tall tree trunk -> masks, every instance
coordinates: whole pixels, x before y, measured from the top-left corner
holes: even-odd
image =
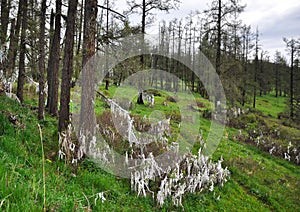
[[[218,6],[217,23],[217,43],[216,60],[216,72],[221,78],[221,69],[220,71],[221,63],[221,38],[222,32],[221,34],[222,26],[222,21],[221,23],[222,17],[222,4],[221,0],[218,0]],[[219,107],[218,106],[218,103],[220,96],[218,89],[216,89],[215,92],[215,108]]]
[[[141,28],[142,34],[142,49],[144,46],[144,39],[146,20],[146,0],[143,0],[142,5],[142,24]],[[144,104],[144,102],[142,96],[142,90],[139,90],[138,98],[137,100],[137,104]],[[144,55],[141,55],[140,57],[140,61],[142,69],[144,69],[145,65],[144,64]]]
[[[83,55],[82,64],[83,68],[84,66],[87,62],[95,53],[95,43],[96,25],[97,5],[97,0],[85,0],[84,13],[84,24],[83,35]]]
[[[57,0],[56,3],[55,27],[53,42],[51,48],[48,71],[50,75],[50,82],[48,82],[48,86],[50,87],[50,93],[48,93],[49,97],[49,113],[56,116],[57,115],[58,101],[58,96],[59,78],[60,48],[60,43],[61,21],[61,10],[62,2],[61,0]]]
[[[83,16],[83,12],[84,4],[83,6],[84,0],[81,0],[80,11],[80,18],[79,22],[78,35],[78,41],[77,46],[76,55],[78,55],[80,51],[81,42],[82,32],[82,28]]]
[[[159,39],[160,45],[159,43],[160,50],[160,54],[162,54],[163,56],[165,49],[165,22],[161,28],[160,26],[160,41]],[[163,90],[164,88],[164,74],[162,71],[160,74],[159,72],[160,80],[160,89]],[[159,68],[164,68],[163,63],[164,63],[163,61],[163,57],[159,57],[158,61],[159,59],[158,65],[159,63]]]
[[[23,2],[25,0],[20,0],[18,5],[17,20],[16,25],[14,30],[14,34],[11,40],[10,39],[11,47],[11,55],[9,55],[8,60],[8,76],[6,77],[10,78],[12,75],[14,71],[16,58],[18,49],[19,37],[21,25],[22,12],[22,8]]]
[[[29,23],[28,31],[29,35],[27,40],[27,44],[30,48],[28,48],[27,58],[28,58],[27,66],[28,72],[28,76],[32,77],[35,80],[37,80],[37,74],[38,74],[36,70],[38,70],[38,62],[37,62],[39,59],[36,49],[38,50],[39,49],[39,45],[37,41],[38,41],[39,37],[38,33],[35,33],[33,27],[32,26],[33,20],[32,22],[33,19],[36,24],[37,23],[39,22],[35,22],[36,18],[36,9],[34,8],[38,8],[34,1],[36,0],[28,0],[28,18],[30,25]],[[36,48],[32,48],[33,47],[37,47]]]
[[[52,86],[50,86],[52,79],[51,80],[52,74],[50,69],[51,57],[51,53],[52,45],[54,37],[54,21],[55,15],[53,11],[53,9],[51,9],[50,21],[49,38],[49,43],[50,55],[48,59],[47,76],[48,92],[46,109],[47,108],[49,112],[49,110],[50,94],[52,93],[51,88],[52,90]]]
[[[275,64],[275,97],[277,98],[278,97],[279,89],[279,78],[278,80],[279,77],[278,64]]]
[[[109,42],[109,0],[106,0],[106,8],[107,6],[106,13],[106,50],[105,48],[106,54],[106,66],[105,68],[107,72],[107,75],[105,77],[105,89],[108,90],[109,88],[109,80],[108,63],[108,52],[107,50]]]
[[[67,22],[65,41],[64,57],[63,64],[62,74],[61,93],[60,101],[59,122],[59,130],[60,132],[67,129],[68,123],[69,122],[70,108],[69,104],[70,102],[70,96],[71,80],[73,69],[73,59],[74,39],[75,27],[75,23],[77,8],[77,0],[69,0],[69,5],[67,17],[68,17]]]
[[[84,21],[83,44],[83,52],[82,67],[83,65],[82,74],[82,91],[81,100],[80,123],[80,129],[83,134],[89,139],[93,135],[94,135],[96,124],[94,110],[94,100],[95,96],[94,94],[95,82],[94,84],[95,76],[95,68],[92,63],[88,63],[89,59],[95,54],[95,43],[96,27],[97,5],[97,0],[85,0],[84,15]],[[88,151],[88,143],[86,149],[86,154]]]
[[[20,48],[19,65],[19,72],[18,79],[17,92],[17,96],[22,103],[23,101],[23,89],[25,81],[25,62],[26,44],[26,38],[27,20],[27,0],[23,0],[21,7],[22,13],[22,21],[21,40]]]
[[[264,69],[263,64],[263,51],[261,52],[260,67],[259,81],[260,89],[259,96],[262,96],[264,90],[264,86],[263,71],[263,67]]]
[[[192,64],[193,69],[194,71],[195,69],[195,62],[196,56],[195,58],[196,52],[195,48],[196,38],[196,30],[194,26],[193,31],[194,31],[193,40],[193,49]],[[195,90],[195,74],[193,70],[192,72],[192,80],[191,78],[192,84],[192,92],[196,91]]]
[[[180,63],[179,59],[181,58],[181,48],[182,34],[181,21],[179,22],[178,31],[178,46],[177,53],[178,57],[176,61],[176,70],[178,78],[180,77],[180,72],[181,70],[182,72]],[[176,93],[179,89],[178,80],[176,83]]]
[[[216,71],[219,76],[220,74],[220,69],[221,61],[220,63],[221,59],[220,61],[221,55],[221,29],[222,25],[221,27],[222,11],[222,7],[221,0],[218,0],[218,13],[217,18],[218,16],[217,21],[217,44],[216,61]]]
[[[1,41],[1,45],[5,44],[7,39],[7,31],[9,20],[10,3],[10,0],[1,0]]]
[[[257,84],[256,86],[257,81],[257,77],[258,65],[258,59],[256,55],[255,60],[255,65],[254,70],[255,68],[254,73],[254,83],[253,98],[253,108],[257,107],[256,106],[257,89]]]
[[[250,28],[246,27],[245,28],[244,35],[244,39],[243,44],[244,42],[243,51],[244,51],[243,56],[243,69],[244,73],[243,78],[242,97],[242,106],[244,106],[246,102],[246,87],[247,75],[248,63],[248,59],[249,41],[249,32]]]
[[[10,38],[9,36],[10,43],[8,51],[8,57],[7,55],[8,60],[6,61],[5,62],[4,73],[7,78],[7,79],[11,77],[11,74],[12,72],[10,68],[11,58],[12,58],[15,47],[16,47],[14,43],[15,24],[15,19],[12,19],[11,21]]]
[[[258,62],[258,39],[259,35],[258,28],[256,30],[256,36],[255,34],[256,38],[255,51],[255,55],[254,66],[255,64],[254,71],[254,84],[253,89],[254,87],[253,94],[253,108],[257,107],[256,106],[256,102],[257,90],[257,77],[259,65]]]
[[[9,22],[9,18],[10,4],[10,0],[1,0],[1,20],[0,43],[0,47],[5,46],[7,41],[7,30]],[[4,61],[1,65],[1,67],[3,71],[4,76],[6,76],[7,66],[7,62],[5,59]]]
[[[279,95],[280,97],[284,94],[281,93],[283,93],[282,88],[282,84],[280,84],[279,91]]]
[[[246,102],[246,84],[247,83],[243,82],[242,95],[242,100],[241,105],[244,106]],[[245,65],[246,67],[246,64]],[[244,69],[245,71],[245,68]]]
[[[146,23],[146,0],[143,0],[142,5],[142,27],[141,25],[142,29],[141,27],[142,33],[143,34],[145,34],[145,29],[146,25],[145,27]]]
[[[295,49],[294,42],[292,39],[291,50],[291,62],[290,79],[290,118],[294,119],[294,103],[293,105],[294,97],[294,57]]]
[[[42,0],[41,5],[40,27],[39,49],[39,95],[38,117],[39,121],[40,120],[44,118],[44,102],[45,96],[44,92],[45,82],[44,83],[45,73],[45,36],[46,8],[46,0]]]

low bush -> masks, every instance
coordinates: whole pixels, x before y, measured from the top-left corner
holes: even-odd
[[[158,96],[162,96],[162,95],[158,90],[154,89],[149,89],[145,91],[147,92],[146,93],[150,95]]]

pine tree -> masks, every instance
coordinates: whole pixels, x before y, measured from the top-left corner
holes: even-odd
[[[39,46],[39,98],[38,115],[38,119],[40,119],[40,120],[44,118],[44,106],[45,92],[44,94],[45,82],[44,80],[45,76],[45,33],[46,13],[46,8],[47,10],[46,4],[46,0],[42,0],[41,4],[40,23],[40,27]]]
[[[26,38],[27,20],[27,0],[23,0],[22,3],[22,5],[20,6],[22,13],[22,24],[20,49],[19,64],[19,72],[18,79],[17,92],[17,96],[22,103],[23,101],[23,91],[25,80],[25,63],[26,45]]]
[[[286,45],[291,57],[290,74],[290,94],[289,92],[290,100],[290,118],[293,119],[294,117],[294,99],[295,101],[294,92],[294,69],[295,61],[294,61],[296,56],[299,51],[300,47],[300,42],[294,39],[287,40],[289,39],[285,38],[283,39],[286,44]]]
[[[69,107],[70,99],[71,80],[73,69],[73,59],[74,39],[75,27],[75,23],[77,8],[77,0],[69,0],[69,6],[67,16],[67,23],[65,40],[65,44],[63,64],[62,74],[61,93],[60,101],[59,122],[59,128],[58,126],[59,131],[61,131],[66,130],[66,129],[68,125],[70,113],[70,105]]]
[[[57,115],[58,101],[58,95],[59,79],[59,75],[60,53],[60,43],[61,21],[61,10],[62,2],[61,0],[57,0],[56,3],[55,25],[55,29],[52,43],[50,53],[48,67],[48,74],[51,74],[48,78],[48,91],[49,101],[48,105],[49,113],[53,115]]]
[[[96,28],[97,6],[97,0],[85,0],[84,15],[83,47],[83,51],[82,66],[83,66],[82,73],[82,91],[81,100],[80,123],[80,129],[83,134],[88,138],[86,139],[91,139],[91,136],[94,135],[96,124],[95,120],[94,107],[94,90],[95,86],[94,82],[95,78],[95,68],[92,63],[87,63],[92,57],[95,53],[95,42]],[[88,151],[88,149],[85,150]]]

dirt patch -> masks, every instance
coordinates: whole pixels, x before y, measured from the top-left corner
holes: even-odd
[[[206,108],[207,106],[202,102],[198,100],[196,100],[196,103],[199,108]]]
[[[167,101],[175,103],[178,102],[178,98],[176,97],[168,96],[166,99]]]

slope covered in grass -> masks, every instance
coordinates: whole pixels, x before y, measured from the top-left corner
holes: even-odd
[[[48,211],[85,211],[89,209],[96,211],[159,211],[182,210],[173,207],[170,200],[161,208],[153,201],[151,197],[143,198],[130,190],[130,183],[128,179],[119,179],[103,171],[88,160],[81,162],[76,169],[57,159],[58,146],[57,141],[57,120],[48,116],[44,121],[38,122],[36,112],[22,106],[4,97],[0,97],[0,210],[7,211],[42,211],[44,199]],[[183,204],[186,211],[222,210],[231,211],[248,211],[257,210],[261,211],[280,210],[300,211],[300,171],[298,166],[278,158],[273,157],[248,144],[236,141],[233,135],[237,133],[237,129],[227,128],[227,133],[212,158],[216,160],[223,156],[225,164],[231,172],[231,179],[222,187],[218,187],[212,192],[206,192],[194,194],[189,194],[184,196]],[[44,197],[42,146],[39,135],[38,124],[41,124],[45,154],[45,185],[46,191]],[[7,112],[18,116],[19,126],[14,126],[7,117]],[[209,121],[200,119],[203,126],[203,134],[207,134]],[[102,202],[98,195],[102,191],[106,201]],[[168,110],[161,105],[160,110]]]

